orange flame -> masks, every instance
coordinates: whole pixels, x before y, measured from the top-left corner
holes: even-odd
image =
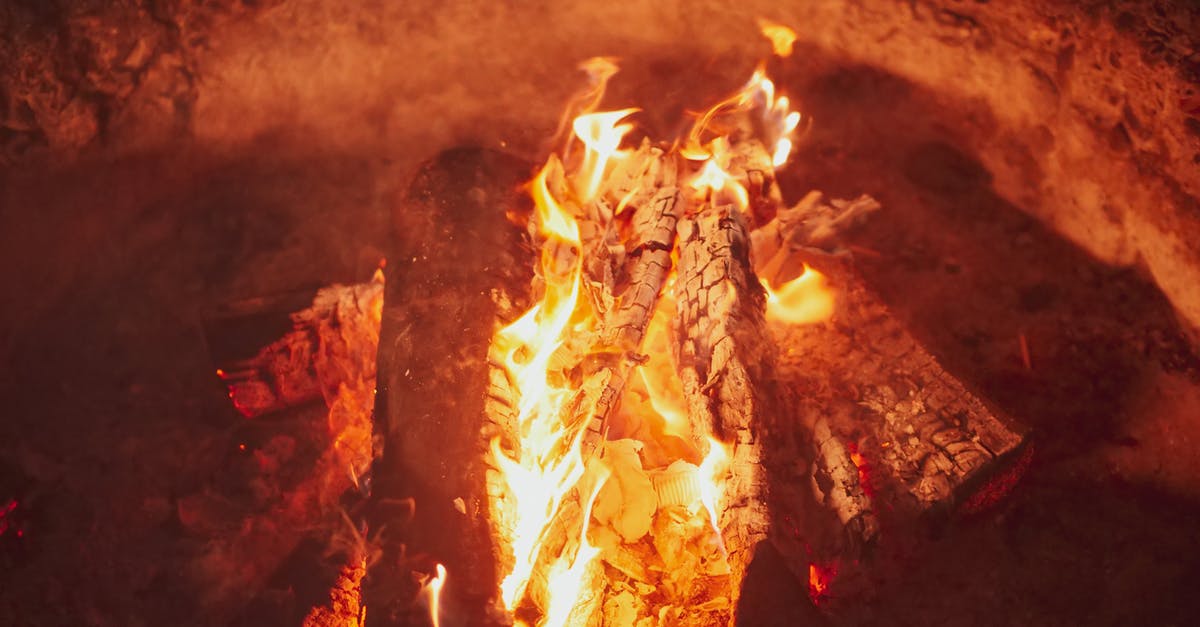
[[[664,421],[665,433],[689,440],[690,430],[687,418],[687,410],[683,400],[682,386],[676,374],[673,362],[669,357],[672,340],[670,319],[675,307],[674,300],[670,295],[674,280],[674,274],[669,279],[653,313],[644,341],[644,349],[649,359],[638,370],[652,408]]]
[[[580,543],[573,560],[569,564],[565,556],[559,559],[550,569],[548,578],[550,599],[543,627],[555,627],[566,624],[584,586],[587,568],[601,551],[588,542],[587,535],[592,509],[601,489],[611,473],[605,466],[599,466],[600,475],[586,501],[580,535]]]
[[[531,575],[546,527],[557,511],[565,495],[583,474],[583,461],[578,451],[579,435],[571,436],[560,422],[559,416],[572,391],[553,383],[550,370],[551,357],[561,345],[568,330],[570,319],[579,303],[581,264],[578,255],[566,276],[555,271],[552,245],[543,249],[542,261],[546,282],[542,300],[516,321],[498,331],[492,345],[502,354],[505,367],[512,377],[518,398],[518,426],[521,437],[517,458],[510,457],[502,450],[499,438],[493,440],[491,450],[507,484],[514,503],[515,526],[510,539],[515,557],[514,567],[501,584],[502,598],[510,611],[522,595]],[[554,244],[579,247],[579,223],[550,195],[546,182],[549,164],[536,177],[531,188],[542,232]],[[557,455],[563,441],[572,439],[571,454]]]
[[[760,280],[767,293],[766,319],[791,324],[809,324],[826,320],[832,316],[834,309],[834,293],[828,286],[824,275],[805,264],[804,271],[800,276],[785,283],[777,288],[772,288],[764,278]]]
[[[701,503],[708,514],[710,525],[718,538],[722,554],[727,554],[718,520],[718,509],[720,496],[723,491],[723,480],[728,469],[729,454],[725,445],[714,437],[708,435],[709,451],[700,465],[700,477]]]
[[[819,566],[814,563],[810,563],[809,568],[809,595],[814,604],[819,603],[827,597],[830,585],[837,574],[838,569],[836,564],[830,564],[826,566]]]
[[[759,18],[758,22],[762,33],[771,41],[774,54],[780,57],[789,57],[792,53],[794,43],[797,37],[796,33],[791,29],[763,18]]]
[[[578,67],[588,75],[589,81],[589,88],[573,97],[564,110],[556,131],[554,135],[555,140],[563,137],[572,119],[579,114],[594,111],[599,105],[606,91],[608,81],[617,73],[619,69],[614,58],[608,57],[595,57],[582,62]],[[568,134],[561,154],[567,154],[574,136]]]
[[[633,128],[632,124],[618,124],[621,120],[638,111],[637,107],[622,110],[579,115],[572,125],[577,137],[583,142],[587,149],[577,180],[581,180],[585,182],[580,195],[583,202],[593,199],[597,193],[604,175],[606,166],[611,159],[625,157],[628,152],[619,150],[619,146],[624,136]]]
[[[749,195],[744,185],[718,165],[718,157],[714,156],[705,162],[704,166],[698,174],[689,183],[692,187],[701,192],[701,196],[708,195],[716,197],[728,188],[727,193],[732,196],[734,203],[741,209],[746,209],[749,205]]]
[[[436,566],[436,574],[426,585],[430,617],[433,627],[440,627],[440,595],[446,579],[447,572],[445,568],[442,564],[438,563]]]
[[[785,96],[777,96],[775,85],[760,66],[742,88],[700,115],[678,152],[688,160],[705,162],[700,171],[690,182],[691,186],[701,192],[716,193],[726,190],[736,204],[745,210],[749,205],[747,187],[750,170],[769,170],[785,166],[794,145],[793,136],[801,120],[801,115],[791,109],[791,101]],[[734,153],[731,144],[732,131],[720,122],[726,117],[749,113],[759,109],[757,121],[767,151],[761,164],[751,155]],[[715,133],[715,138],[705,139]]]
[[[512,569],[501,582],[501,594],[506,607],[512,610],[525,592],[550,522],[554,519],[565,497],[583,476],[582,427],[565,425],[562,418],[576,391],[553,374],[552,358],[569,336],[596,323],[594,313],[579,311],[588,305],[580,299],[582,273],[581,242],[578,221],[564,205],[567,200],[582,203],[596,195],[609,161],[626,154],[619,149],[622,138],[633,126],[617,123],[636,110],[628,110],[580,115],[573,126],[586,151],[576,178],[575,197],[561,201],[552,194],[547,180],[558,161],[551,159],[530,185],[541,233],[548,239],[541,260],[545,285],[542,300],[516,321],[496,333],[492,346],[499,351],[517,392],[519,444],[515,458],[505,453],[498,438],[492,441],[491,450],[514,503],[514,525],[510,542],[516,559]],[[564,246],[575,251],[568,272],[561,271],[557,254]],[[574,316],[585,320],[572,325]]]

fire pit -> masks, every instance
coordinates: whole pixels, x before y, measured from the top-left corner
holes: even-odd
[[[29,294],[29,305],[7,313],[8,392],[17,413],[0,488],[8,622],[179,620],[182,612],[222,623],[632,625],[1178,620],[1193,610],[1179,600],[1197,548],[1187,523],[1196,486],[1188,409],[1200,395],[1191,334],[1196,327],[1195,191],[1194,80],[1188,9],[1142,5],[1107,10],[874,3],[766,10],[762,21],[715,6],[651,17],[619,36],[584,35],[567,45],[521,44],[546,19],[570,29],[611,12],[596,5],[544,16],[519,10],[366,11],[385,27],[330,13],[321,2],[256,4],[6,11],[22,70],[6,76],[6,207],[42,207],[36,220],[10,212],[12,293]],[[452,45],[375,40],[398,25],[446,23],[507,53],[472,57],[468,73],[458,58],[389,74],[380,62]]]

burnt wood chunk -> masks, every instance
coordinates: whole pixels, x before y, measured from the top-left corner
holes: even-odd
[[[839,241],[842,232],[880,207],[867,196],[850,201],[824,200],[820,192],[811,192],[793,207],[780,209],[775,218],[752,234],[756,269],[776,285],[801,274],[806,263],[824,275],[836,301],[830,321],[800,326],[774,320],[769,327],[781,349],[778,367],[779,386],[788,394],[788,407],[810,442],[794,436],[779,439],[783,446],[797,446],[797,456],[810,460],[806,469],[801,463],[777,466],[781,480],[775,483],[775,540],[800,576],[807,560],[857,559],[878,542],[888,542],[882,529],[901,534],[932,513],[949,511],[992,473],[997,472],[1024,440],[1023,433],[991,411],[925,351],[861,280]],[[813,516],[804,505],[810,497],[833,516]],[[811,484],[811,495],[800,486]]]
[[[528,164],[502,153],[465,147],[440,154],[420,171],[394,214],[394,249],[388,256],[388,276],[379,347],[375,432],[383,451],[374,468],[368,528],[382,543],[382,557],[369,568],[363,587],[369,625],[409,624],[416,619],[414,571],[432,572],[435,563],[443,563],[449,574],[442,594],[444,607],[462,615],[469,625],[483,622],[487,601],[494,591],[496,579],[486,521],[487,506],[483,468],[484,452],[480,440],[488,382],[488,349],[497,322],[513,314],[510,305],[523,298],[531,277],[532,252],[519,227],[506,220],[506,212],[517,211],[515,190],[531,174]]]
[[[793,413],[797,422],[811,426],[812,463],[809,472],[816,501],[834,513],[841,531],[833,532],[808,518],[809,537],[799,539],[780,522],[773,537],[793,568],[803,569],[806,562],[859,557],[877,543],[896,542],[889,534],[913,533],[921,521],[947,514],[993,474],[1008,464],[1024,441],[1024,433],[994,413],[942,367],[867,288],[846,257],[822,256],[810,258],[810,265],[825,275],[837,298],[832,318],[824,324],[794,325],[771,322],[771,330],[782,348],[778,366],[779,381],[794,398]],[[780,508],[776,517],[794,515],[803,505]],[[786,487],[784,501],[808,498]],[[792,483],[803,480],[797,467]]]
[[[831,258],[813,263],[827,277],[838,298],[833,318],[828,324],[803,327],[776,325],[772,329],[788,348],[781,363],[781,374],[806,387],[816,386],[838,391],[838,396],[857,404],[857,411],[833,411],[828,413],[830,429],[856,443],[857,453],[881,473],[896,482],[896,498],[905,500],[911,508],[923,511],[960,500],[976,476],[994,462],[1014,451],[1022,443],[1024,435],[994,413],[939,365],[877,298],[873,296],[849,263]]]
[[[639,350],[658,298],[672,265],[671,252],[674,247],[676,226],[681,205],[679,191],[676,186],[675,159],[666,159],[655,192],[648,201],[634,208],[632,241],[627,244],[628,254],[633,260],[628,285],[619,296],[617,308],[610,321],[605,321],[610,333],[608,344],[622,350]]]
[[[376,364],[375,356],[379,333],[379,318],[384,286],[381,274],[371,281],[354,285],[333,285],[319,290],[308,307],[290,314],[291,331],[262,349],[251,358],[221,363],[218,374],[227,387],[235,408],[247,417],[254,417],[324,398],[332,399],[340,383],[367,380],[374,376]]]

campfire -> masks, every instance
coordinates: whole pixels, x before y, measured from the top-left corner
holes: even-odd
[[[0,622],[285,624],[309,627],[603,626],[1174,622],[1195,612],[1177,602],[1195,560],[1194,511],[1193,408],[1200,398],[1194,342],[1197,306],[1195,134],[1194,11],[1125,2],[1075,13],[1029,3],[863,2],[665,5],[369,4],[344,12],[321,0],[122,2],[0,7],[0,51],[0,162],[11,308],[2,327],[8,449],[0,454]]]
[[[940,369],[863,286],[840,236],[881,207],[874,199],[828,200],[815,191],[788,208],[776,181],[806,120],[767,75],[767,66],[787,63],[794,35],[783,26],[762,23],[775,52],[736,93],[697,113],[683,136],[657,139],[638,132],[637,109],[601,110],[607,85],[619,71],[614,60],[596,57],[581,66],[591,82],[567,109],[557,150],[517,192],[507,193],[481,217],[452,208],[417,215],[427,230],[413,233],[414,257],[400,261],[402,289],[427,290],[428,307],[383,290],[383,269],[371,284],[323,291],[310,310],[294,316],[298,330],[231,372],[220,370],[236,406],[250,416],[324,394],[330,407],[333,462],[346,467],[342,489],[357,485],[372,504],[358,519],[347,517],[349,563],[335,591],[335,606],[311,613],[309,625],[403,622],[562,625],[714,625],[735,623],[749,568],[764,545],[779,553],[815,603],[854,596],[854,569],[876,546],[932,510],[984,506],[1014,484],[1022,464],[997,465],[1019,449],[1023,439]],[[464,283],[484,286],[474,301],[497,322],[486,338],[478,322],[459,338],[457,364],[422,354],[419,329],[442,334],[430,316],[469,292]],[[414,185],[413,198],[454,205],[443,189],[459,185],[462,152],[434,165]],[[451,376],[471,376],[460,399],[412,396]],[[381,364],[375,451],[366,435],[377,349]],[[484,163],[475,183],[503,188],[504,168]]]

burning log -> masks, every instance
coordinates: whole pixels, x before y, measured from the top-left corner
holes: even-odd
[[[176,512],[182,527],[205,541],[205,549],[189,571],[212,605],[234,607],[261,593],[283,562],[304,553],[304,539],[320,537],[332,554],[352,554],[351,563],[360,563],[364,547],[353,541],[357,530],[342,524],[344,508],[361,487],[360,479],[371,463],[371,415],[374,402],[375,352],[379,334],[384,278],[378,270],[371,281],[351,286],[333,285],[312,293],[251,299],[223,308],[220,315],[206,321],[206,338],[236,408],[249,418],[323,397],[328,411],[322,421],[316,412],[296,411],[298,420],[264,423],[250,429],[274,435],[259,444],[238,442],[239,456],[232,459],[229,471],[248,487],[236,497],[211,485],[178,498]],[[236,359],[245,352],[247,338],[278,332],[290,322],[291,330],[247,360]],[[357,579],[345,581],[334,602],[357,595]],[[321,453],[314,459],[297,456],[296,450],[314,447]],[[251,603],[264,602],[265,594]]]
[[[644,442],[627,438],[644,425],[632,414],[622,410],[616,427],[609,429],[631,376],[651,359],[641,348],[671,267],[680,197],[676,186],[676,162],[646,142],[630,162],[634,167],[618,170],[599,195],[585,206],[593,220],[581,222],[582,246],[594,254],[584,265],[595,327],[563,339],[567,344],[550,358],[555,372],[583,368],[583,378],[565,410],[563,440],[581,439],[580,456],[586,467],[575,488],[569,488],[570,479],[557,480],[564,495],[544,502],[555,514],[531,545],[524,525],[529,512],[520,499],[505,495],[524,488],[510,484],[524,472],[515,465],[543,464],[542,455],[560,455],[556,448],[534,455],[515,434],[540,420],[557,430],[555,418],[520,411],[521,395],[515,380],[527,376],[512,372],[513,349],[504,341],[493,358],[491,406],[498,419],[484,438],[506,444],[492,452],[496,466],[489,474],[489,493],[498,504],[493,513],[495,537],[519,537],[513,554],[501,543],[497,561],[511,569],[517,587],[528,577],[529,594],[539,613],[553,614],[555,598],[550,595],[555,564],[565,556],[582,552],[589,539],[574,540],[572,529],[587,528],[589,493],[594,495],[593,515],[601,527],[594,533],[603,562],[647,582],[652,577],[643,569],[631,566],[629,543],[639,543],[650,531],[655,512],[665,504],[685,511],[696,491],[690,487],[697,477],[685,470],[673,481],[659,472],[653,481],[638,457]],[[603,605],[612,605],[608,589],[596,566],[588,566],[583,578],[599,584],[582,586],[590,593],[570,611],[570,624],[583,624]],[[561,257],[561,245],[548,241],[543,253],[543,289],[550,292],[566,275],[551,272]],[[569,196],[559,163],[553,159],[537,180],[564,198]],[[655,538],[681,532],[692,516],[675,517],[684,526],[666,524]],[[627,221],[625,242],[614,233],[614,217]],[[663,502],[662,491],[678,490],[679,503]],[[595,469],[601,469],[607,482],[596,488]],[[572,463],[566,457],[551,465],[556,468]],[[648,540],[640,545],[643,552],[654,550]],[[507,588],[518,596],[523,587]],[[620,197],[616,211],[609,203]],[[544,508],[535,502],[534,515]],[[531,345],[516,352],[535,350]]]
[[[413,572],[433,573],[436,564],[444,564],[447,574],[443,606],[479,622],[485,615],[497,581],[491,556],[483,462],[485,452],[479,441],[485,413],[488,344],[496,320],[510,315],[520,292],[509,287],[528,285],[528,251],[519,229],[505,219],[506,210],[519,212],[513,191],[528,173],[525,164],[501,154],[477,149],[459,149],[444,153],[421,169],[394,218],[396,248],[390,259],[379,351],[376,437],[384,449],[373,470],[368,527],[381,541],[382,557],[368,568],[363,591],[369,625],[420,624],[413,601],[418,592]]]
[[[729,476],[719,523],[734,580],[740,582],[753,556],[754,547],[766,537],[769,525],[764,496],[767,490],[760,440],[766,436],[766,413],[778,410],[771,382],[774,349],[765,343],[764,296],[750,265],[748,239],[743,219],[733,206],[704,206],[696,215],[680,222],[680,263],[675,292],[678,305],[679,371],[693,436],[711,433],[721,441],[732,443]],[[735,587],[729,601],[737,602]]]
[[[945,511],[966,497],[987,475],[998,470],[1023,443],[1023,435],[997,416],[936,362],[861,281],[849,256],[837,247],[837,232],[879,207],[871,199],[825,202],[816,191],[754,233],[754,252],[761,272],[775,284],[800,274],[790,286],[825,281],[838,299],[829,321],[819,325],[796,325],[769,313],[771,332],[783,348],[778,369],[780,384],[788,389],[812,435],[813,463],[808,472],[818,501],[835,513],[841,528],[840,535],[816,551],[826,558],[856,556],[879,539],[881,526],[894,529],[911,528],[915,520],[937,510]],[[814,556],[811,536],[802,542],[781,532],[774,537],[797,571]],[[785,500],[802,501],[807,497],[787,490]],[[801,469],[793,469],[795,481],[804,478]]]

